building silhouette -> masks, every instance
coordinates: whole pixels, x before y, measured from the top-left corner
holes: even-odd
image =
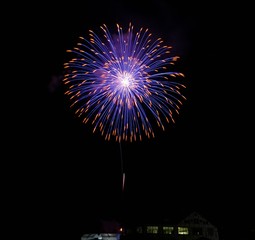
[[[159,240],[157,239],[164,240],[219,240],[219,236],[217,227],[210,223],[207,219],[203,218],[198,212],[193,212],[182,220],[180,222],[176,223],[166,220],[162,222],[154,222],[138,224],[135,224],[131,226],[125,226],[123,230],[121,228],[117,229],[108,227],[108,229],[115,229],[114,231],[95,233],[87,233],[82,236],[81,240],[120,240],[118,239],[125,240]]]
[[[159,239],[164,240],[219,240],[219,236],[217,227],[210,223],[207,219],[203,218],[200,214],[196,212],[192,212],[192,213],[178,223],[170,222],[172,221],[167,220],[161,223],[148,223],[139,225],[132,229],[127,229],[124,237],[127,240],[135,239],[144,240],[155,240]]]

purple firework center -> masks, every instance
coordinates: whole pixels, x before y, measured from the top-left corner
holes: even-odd
[[[72,102],[71,106],[76,108],[75,112],[78,116],[83,118],[84,123],[91,122],[94,127],[93,131],[99,131],[109,141],[113,136],[116,141],[131,141],[142,140],[142,134],[149,138],[155,136],[153,129],[155,124],[165,130],[164,123],[174,122],[173,113],[179,113],[180,106],[186,98],[182,95],[181,89],[186,87],[177,80],[185,75],[179,72],[171,71],[171,67],[178,58],[177,56],[171,56],[170,51],[171,47],[163,45],[163,41],[160,37],[152,41],[152,34],[148,33],[148,29],[141,28],[138,32],[134,33],[133,25],[130,23],[127,33],[123,34],[121,26],[117,25],[118,34],[113,36],[105,25],[102,26],[103,34],[101,38],[91,30],[89,41],[81,37],[82,42],[79,42],[74,49],[67,51],[74,53],[75,57],[70,60],[65,66],[67,72],[64,79],[64,83],[69,87],[66,93]],[[176,81],[172,81],[173,77]]]
[[[134,77],[131,73],[124,71],[125,72],[121,72],[117,74],[117,84],[120,84],[120,89],[121,87],[124,91],[128,91],[130,89],[128,88],[133,89],[134,87],[134,81],[135,81]]]

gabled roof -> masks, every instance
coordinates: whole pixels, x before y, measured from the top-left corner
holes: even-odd
[[[189,224],[187,225],[209,225],[214,227],[213,224],[211,224],[208,220],[201,216],[198,212],[194,211],[185,218],[178,223],[180,224],[185,225]]]

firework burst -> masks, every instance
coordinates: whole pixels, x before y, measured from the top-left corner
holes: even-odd
[[[186,98],[182,95],[181,90],[186,87],[177,81],[180,77],[184,77],[183,73],[170,71],[171,67],[179,57],[170,55],[170,47],[163,44],[163,40],[159,38],[152,40],[152,35],[147,29],[141,28],[135,33],[134,26],[130,23],[126,32],[124,33],[122,27],[117,24],[117,34],[111,34],[106,25],[101,25],[102,37],[90,30],[88,40],[80,36],[80,40],[73,49],[67,51],[74,54],[74,57],[68,62],[64,64],[66,71],[64,82],[67,86],[66,94],[70,97],[71,103],[71,107],[75,107],[75,113],[82,118],[84,123],[90,122],[93,126],[93,132],[98,131],[104,136],[107,141],[113,138],[117,141],[131,141],[142,140],[142,136],[151,137],[155,137],[154,130],[154,124],[164,130],[166,123],[174,122],[174,114],[178,114],[182,101]]]

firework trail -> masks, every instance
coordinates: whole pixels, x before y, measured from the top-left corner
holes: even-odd
[[[80,40],[73,49],[67,51],[74,54],[74,57],[68,62],[64,64],[66,72],[64,81],[68,89],[65,93],[70,97],[71,103],[71,107],[75,107],[75,113],[82,118],[84,123],[90,122],[93,126],[93,132],[99,131],[106,140],[114,138],[117,142],[142,140],[143,136],[149,137],[155,137],[153,126],[156,125],[164,130],[166,123],[174,122],[174,114],[178,114],[182,102],[185,98],[180,91],[186,86],[178,82],[179,77],[184,77],[183,73],[170,71],[171,67],[179,57],[171,56],[170,51],[171,47],[164,45],[161,38],[152,39],[152,35],[147,29],[141,28],[135,33],[134,26],[130,23],[126,32],[124,32],[121,26],[117,24],[117,34],[111,34],[106,25],[101,25],[102,35],[100,36],[90,30],[88,40],[80,36]]]

